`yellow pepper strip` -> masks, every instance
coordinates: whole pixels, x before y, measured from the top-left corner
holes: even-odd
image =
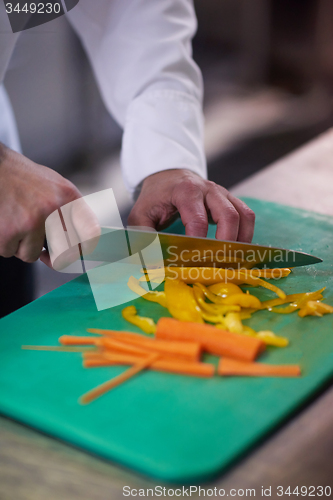
[[[180,280],[166,278],[164,290],[166,295],[167,307],[171,315],[178,320],[183,321],[203,323],[203,320],[200,309],[195,300],[193,289]]]
[[[216,284],[209,286],[207,289],[215,295],[222,297],[225,297],[234,294],[238,294],[243,293],[243,292],[240,287],[236,285],[233,283],[216,283]],[[210,297],[206,295],[211,301],[213,301]]]
[[[257,336],[257,332],[253,329],[250,327],[246,325],[243,325],[243,332],[241,332],[247,335],[256,337]],[[240,314],[240,317],[242,320],[241,316]]]
[[[319,301],[307,301],[307,303],[299,310],[298,314],[301,318],[302,317],[309,315],[317,316],[321,317],[324,314],[329,314],[333,313],[333,307],[327,304],[323,303]]]
[[[240,306],[236,305],[212,304],[205,302],[205,297],[203,288],[205,288],[203,285],[199,284],[193,286],[193,290],[194,296],[197,302],[199,307],[204,311],[212,315],[222,316],[229,312],[234,311],[240,311]]]
[[[260,339],[267,345],[279,347],[286,347],[289,343],[289,339],[275,335],[272,331],[261,331],[257,332],[253,329],[246,325],[242,325],[242,331],[236,331],[237,325],[236,320],[233,327],[234,329],[233,331],[237,333],[252,336]],[[214,325],[218,328],[229,329],[225,323],[218,324]],[[239,314],[241,318],[241,313],[239,313]],[[233,319],[235,318],[230,318]],[[239,329],[239,324],[238,327]]]
[[[248,293],[244,294],[238,286],[234,285],[237,289],[239,289],[241,293],[234,293],[226,297],[217,296],[209,289],[200,283],[197,283],[193,286],[199,288],[208,299],[215,304],[226,305],[236,305],[249,308],[260,309],[261,305],[260,301],[254,296]]]
[[[304,307],[310,299],[310,298],[308,294],[302,294],[304,295],[300,297],[295,301],[291,303],[287,306],[282,308],[277,308],[275,307],[271,309],[272,311],[273,312],[281,314],[288,314],[293,312],[298,309],[300,309]],[[321,293],[313,293],[313,297],[311,297],[312,300],[315,296],[317,301],[320,297],[322,297]]]
[[[243,326],[240,317],[239,313],[235,312],[231,312],[227,314],[226,315],[224,319],[224,324],[226,325],[226,329],[231,332],[236,333],[243,333]]]
[[[321,289],[313,292],[302,293],[292,294],[286,296],[285,299],[279,299],[281,298],[268,300],[261,303],[261,309],[270,309],[273,307],[284,304],[290,302],[294,302],[306,296],[308,301],[309,300],[317,300],[323,297],[322,296],[321,292],[325,291],[325,287]]]
[[[272,278],[279,279],[287,276],[290,274],[291,270],[290,268],[273,268],[271,269],[251,269],[251,275],[255,277],[261,277],[267,279],[274,279]]]
[[[234,305],[238,305],[245,308],[252,308],[256,310],[261,308],[261,304],[260,300],[256,297],[250,294],[246,294],[242,293],[243,294],[234,294],[230,296],[225,298],[223,303],[225,304]]]
[[[137,279],[133,276],[131,276],[128,281],[128,287],[135,293],[139,295],[143,298],[149,301],[159,303],[162,307],[167,307],[166,300],[165,292],[155,291],[148,291],[148,292],[140,286],[139,280]]]
[[[136,308],[132,305],[127,307],[122,310],[122,315],[125,320],[132,324],[137,326],[145,332],[151,334],[155,333],[156,329],[156,324],[151,318],[138,316]]]
[[[218,296],[211,292],[210,287],[209,288],[205,286],[201,283],[195,283],[193,288],[197,288],[214,304],[218,305],[222,305],[229,304],[225,301],[225,297]],[[234,285],[235,287],[240,290],[240,294],[243,294],[242,290],[238,287],[238,286]],[[224,284],[227,285],[231,285],[233,284]]]
[[[241,319],[247,319],[251,318],[252,314],[257,311],[257,309],[247,308],[242,308],[241,312],[240,310],[240,315]]]
[[[201,311],[202,317],[205,321],[215,324],[216,327],[221,328],[225,330],[227,330],[226,326],[224,322],[224,316],[222,315],[211,314],[205,311]]]
[[[270,290],[274,292],[278,295],[279,298],[284,299],[286,296],[285,292],[284,292],[279,288],[274,285],[263,280],[259,278],[250,277],[249,272],[242,271],[239,271],[238,274],[241,280],[244,275],[243,283],[247,283],[256,286],[261,286]]]
[[[273,332],[269,331],[259,331],[255,337],[259,338],[268,345],[270,345],[278,347],[285,347],[289,344],[289,340],[286,338],[275,335]]]
[[[259,278],[251,276],[251,271],[243,270],[202,267],[170,267],[165,268],[165,273],[168,277],[181,280],[182,281],[189,284],[194,284],[197,282],[204,283],[206,286],[221,282],[231,282],[235,284],[244,284],[244,283],[256,286],[262,286],[276,293],[281,298],[285,298],[286,294],[280,289],[274,285],[266,282]]]

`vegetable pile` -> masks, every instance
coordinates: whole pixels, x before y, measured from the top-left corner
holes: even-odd
[[[313,292],[286,295],[280,288],[262,279],[288,277],[290,269],[243,270],[207,268],[173,268],[143,270],[143,275],[139,280],[131,276],[128,283],[130,289],[146,300],[157,303],[166,308],[172,317],[163,317],[156,323],[150,318],[138,316],[135,306],[126,307],[122,312],[123,318],[148,334],[155,334],[153,338],[136,333],[92,328],[87,330],[92,336],[65,335],[59,338],[60,346],[21,346],[26,349],[70,351],[82,353],[84,367],[89,368],[116,365],[131,365],[124,372],[83,395],[79,401],[83,404],[87,404],[142,371],[148,369],[199,377],[228,376],[294,377],[302,374],[299,365],[273,365],[255,362],[259,355],[266,349],[266,345],[284,347],[288,345],[289,339],[275,335],[272,331],[257,331],[243,324],[242,320],[261,310],[268,310],[274,313],[287,314],[297,311],[300,318],[308,315],[317,316],[333,312],[333,307],[322,302],[324,288]],[[242,290],[239,285],[261,286],[276,293],[277,298],[261,302],[256,296]],[[144,281],[160,281],[165,274],[164,291],[146,291],[140,284]],[[205,352],[219,357],[217,369],[214,364],[201,361]]]

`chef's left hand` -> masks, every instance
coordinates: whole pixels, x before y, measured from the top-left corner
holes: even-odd
[[[140,194],[128,218],[128,225],[133,226],[140,226],[151,227],[157,230],[167,227],[179,214],[186,230],[186,235],[202,237],[207,236],[209,217],[217,224],[216,239],[234,241],[251,242],[254,230],[255,214],[245,203],[232,195],[224,188],[210,181],[205,180],[187,169],[176,169],[162,171],[147,177],[143,182]]]

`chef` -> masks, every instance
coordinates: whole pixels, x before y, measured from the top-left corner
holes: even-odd
[[[196,29],[196,18],[191,0],[80,0],[79,4],[66,15],[80,38],[90,60],[105,104],[112,115],[124,129],[121,158],[124,182],[136,201],[128,219],[130,225],[148,226],[158,229],[166,227],[178,213],[185,226],[187,235],[206,237],[209,215],[216,222],[216,238],[251,242],[254,226],[254,213],[241,201],[230,194],[226,189],[207,180],[206,167],[203,146],[202,81],[200,72],[191,55],[191,41]],[[80,197],[80,192],[73,184],[53,170],[35,163],[20,153],[20,145],[10,104],[2,84],[0,90],[0,257],[0,273],[6,268],[6,258],[14,257],[29,264],[40,258],[49,265],[48,255],[42,251],[45,234],[44,223],[49,214],[63,205]],[[0,2],[0,81],[2,82],[19,33],[13,34],[6,14],[4,2]]]

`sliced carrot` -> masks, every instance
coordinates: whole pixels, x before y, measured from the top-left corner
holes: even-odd
[[[102,335],[113,335],[119,333],[123,334],[132,333],[132,332],[123,331],[119,331],[107,329],[93,328],[88,328],[87,331],[88,333],[92,333]],[[135,334],[138,335],[142,335],[140,334]]]
[[[147,350],[118,340],[114,338],[102,338],[98,340],[98,345],[103,347],[107,350],[109,350],[112,352],[118,352],[131,354],[139,356],[144,356],[145,357],[150,354]]]
[[[217,373],[222,376],[251,376],[274,377],[296,377],[301,375],[301,371],[299,365],[272,365],[260,363],[254,363],[244,362],[232,359],[225,358],[221,358],[219,362]]]
[[[63,335],[58,339],[61,344],[64,345],[95,345],[97,340],[96,337],[80,336]]]
[[[149,356],[145,359],[139,359],[138,363],[125,371],[121,374],[106,382],[93,389],[81,397],[80,400],[81,404],[87,404],[114,388],[118,386],[126,381],[146,368],[154,361],[158,358],[158,354],[154,354]]]
[[[190,362],[180,361],[176,359],[172,360],[164,357],[155,361],[151,364],[150,368],[154,370],[173,373],[182,374],[191,376],[210,377],[214,375],[215,371],[214,365],[206,363],[196,362]],[[136,364],[140,358],[136,356],[125,354],[112,354],[106,352],[99,356],[84,356],[84,367],[97,367],[108,366],[118,364]]]
[[[174,360],[191,362],[195,362],[199,360],[199,355],[201,351],[201,347],[200,344],[185,343],[181,343],[187,348],[186,344],[190,344],[188,350],[182,349],[177,349],[177,343],[175,343],[164,341],[157,341],[153,340],[145,345],[145,343],[134,345],[128,342],[129,341],[122,342],[117,339],[107,338],[103,338],[98,341],[98,345],[102,346],[107,352],[115,353],[132,354],[136,356],[145,357],[153,352],[161,354],[164,358]],[[184,356],[182,351],[185,351],[186,356]]]
[[[92,333],[103,333],[120,341],[146,349],[147,351],[156,352],[174,357],[184,358],[185,360],[198,361],[201,353],[201,345],[197,342],[174,342],[147,337],[143,335],[129,332],[123,332],[110,330],[92,329],[87,330]]]
[[[265,348],[264,342],[258,338],[246,336],[219,329],[210,325],[185,322],[178,321],[172,318],[164,318],[158,320],[156,334],[157,339],[165,339],[175,341],[188,341],[197,342],[201,344],[204,350],[212,354],[226,356],[239,359],[246,361],[253,361]]]
[[[87,347],[65,346],[52,346],[30,345],[23,345],[22,344],[21,349],[26,350],[43,351],[64,352],[95,352],[97,351],[92,351],[91,347]]]

